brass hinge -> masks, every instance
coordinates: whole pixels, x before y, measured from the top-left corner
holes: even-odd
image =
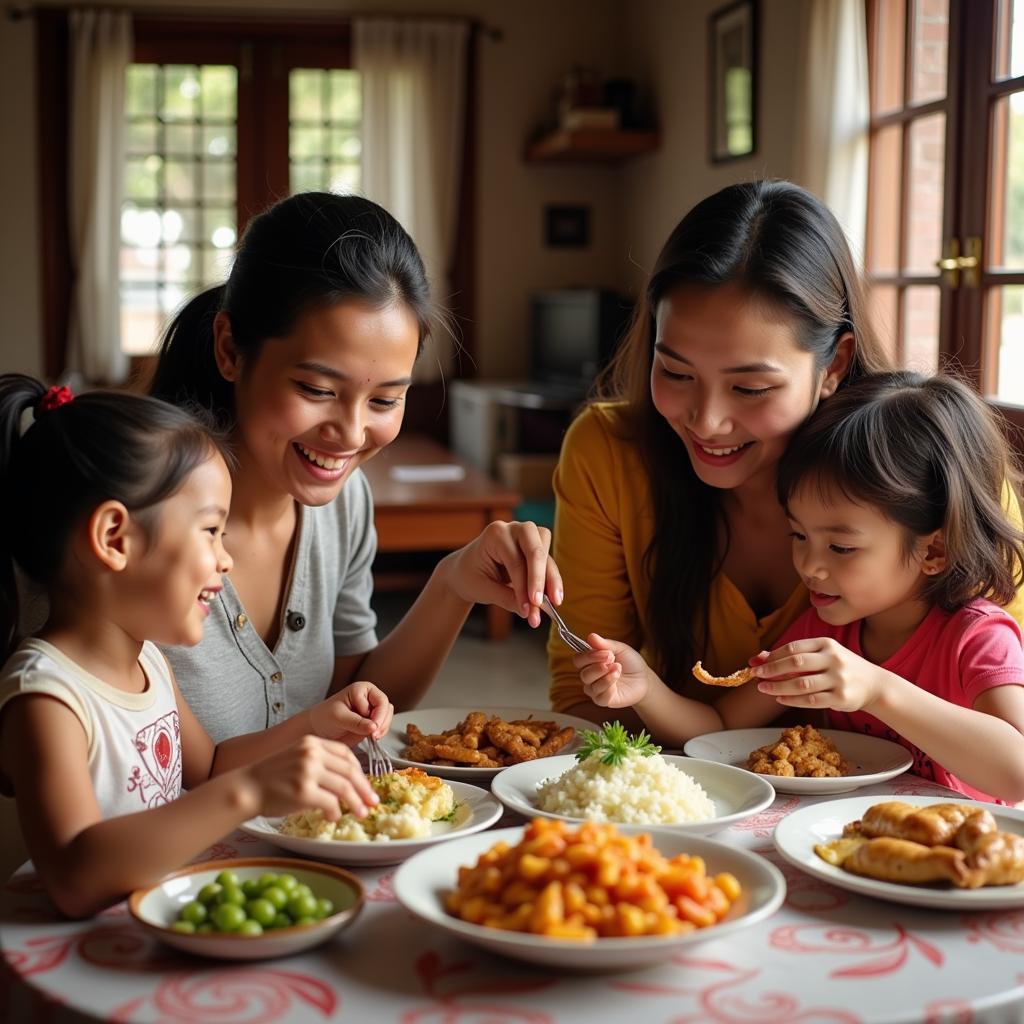
[[[982,242],[981,238],[972,236],[965,239],[962,255],[960,251],[960,241],[956,238],[950,239],[946,247],[946,253],[944,257],[936,261],[935,265],[942,273],[942,284],[952,289],[959,288],[961,272],[963,276],[963,286],[975,289],[980,284],[981,270]]]

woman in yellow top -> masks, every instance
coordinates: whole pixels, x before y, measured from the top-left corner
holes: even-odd
[[[673,230],[657,261],[629,332],[598,388],[601,396],[576,419],[565,438],[554,481],[557,502],[553,553],[565,587],[560,613],[574,631],[615,638],[639,650],[667,684],[685,696],[712,702],[721,691],[696,682],[690,669],[698,659],[714,674],[728,675],[774,643],[809,603],[791,559],[790,528],[774,493],[777,462],[793,431],[816,407],[846,383],[890,365],[871,327],[862,283],[839,223],[818,198],[786,181],[764,181],[730,186],[698,203]],[[570,652],[552,629],[548,642],[552,707],[600,722],[610,714],[586,698]],[[1024,624],[1024,603],[1019,592],[1006,610]],[[1007,490],[1011,514],[1020,522],[1018,500]],[[630,727],[641,725],[632,711],[617,714]]]

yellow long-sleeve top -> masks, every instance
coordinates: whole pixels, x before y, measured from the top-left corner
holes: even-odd
[[[656,663],[643,619],[650,589],[642,558],[651,540],[654,518],[648,475],[635,444],[627,439],[621,404],[595,402],[576,419],[566,435],[553,480],[556,499],[553,555],[563,577],[565,597],[559,610],[570,628],[582,635],[592,632],[627,643],[641,652],[650,663]],[[783,606],[758,619],[737,587],[721,572],[711,579],[707,611],[707,648],[702,657],[705,668],[716,674],[727,674],[747,664],[750,655],[773,646],[785,630],[808,606],[807,590],[799,583]],[[587,700],[570,652],[552,628],[548,641],[551,705],[562,712]],[[681,694],[712,704],[723,692],[689,678],[680,685]],[[1020,591],[1005,610],[1024,626],[1024,599]],[[1016,497],[1008,487],[1005,496],[1011,518],[1019,525],[1022,517]]]

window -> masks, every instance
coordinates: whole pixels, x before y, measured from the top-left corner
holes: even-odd
[[[162,40],[142,23],[139,51],[168,60],[132,64],[126,81],[127,162],[121,224],[121,301],[122,347],[133,356],[153,353],[166,322],[192,293],[226,279],[236,238],[248,213],[280,194],[311,190],[358,191],[361,180],[361,92],[358,72],[329,65],[347,57],[347,49],[330,53],[322,46],[252,40],[235,47],[235,60],[225,49],[225,63],[172,63],[183,51],[176,39]],[[246,97],[239,94],[240,73],[246,80],[243,90],[251,100],[260,96],[269,115],[262,127],[262,145],[239,145],[240,122],[244,133]],[[261,160],[270,153],[269,165],[285,168],[285,189],[272,188],[269,174],[263,181],[264,197],[260,202]],[[312,63],[319,57],[326,66],[287,66]],[[247,201],[246,181],[255,201]],[[274,111],[283,109],[286,116],[274,118]]]
[[[871,151],[866,261],[873,304],[883,336],[890,337],[898,361],[915,368],[952,367],[967,375],[1015,423],[1024,425],[1024,10],[1017,0],[869,0],[869,57],[872,86]]]

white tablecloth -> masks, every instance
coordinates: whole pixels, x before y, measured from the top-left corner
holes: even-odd
[[[780,793],[771,808],[715,837],[764,855],[783,869],[789,888],[786,903],[775,916],[730,938],[704,944],[669,963],[641,971],[606,974],[563,974],[492,956],[431,929],[409,916],[395,901],[391,887],[394,868],[354,869],[366,887],[369,902],[359,920],[330,944],[292,958],[246,964],[196,959],[159,945],[133,924],[123,903],[88,922],[70,922],[57,916],[28,866],[17,874],[0,895],[0,947],[8,968],[0,980],[0,1019],[32,1022],[97,1020],[172,1023],[201,1021],[228,1024],[339,1021],[406,1024],[595,1024],[606,1021],[744,1024],[979,1024],[1024,1022],[1024,910],[964,914],[921,909],[864,898],[809,877],[780,860],[770,840],[774,825],[810,799]],[[208,850],[205,859],[282,853],[239,832]],[[860,791],[863,795],[950,794],[913,776]]]

